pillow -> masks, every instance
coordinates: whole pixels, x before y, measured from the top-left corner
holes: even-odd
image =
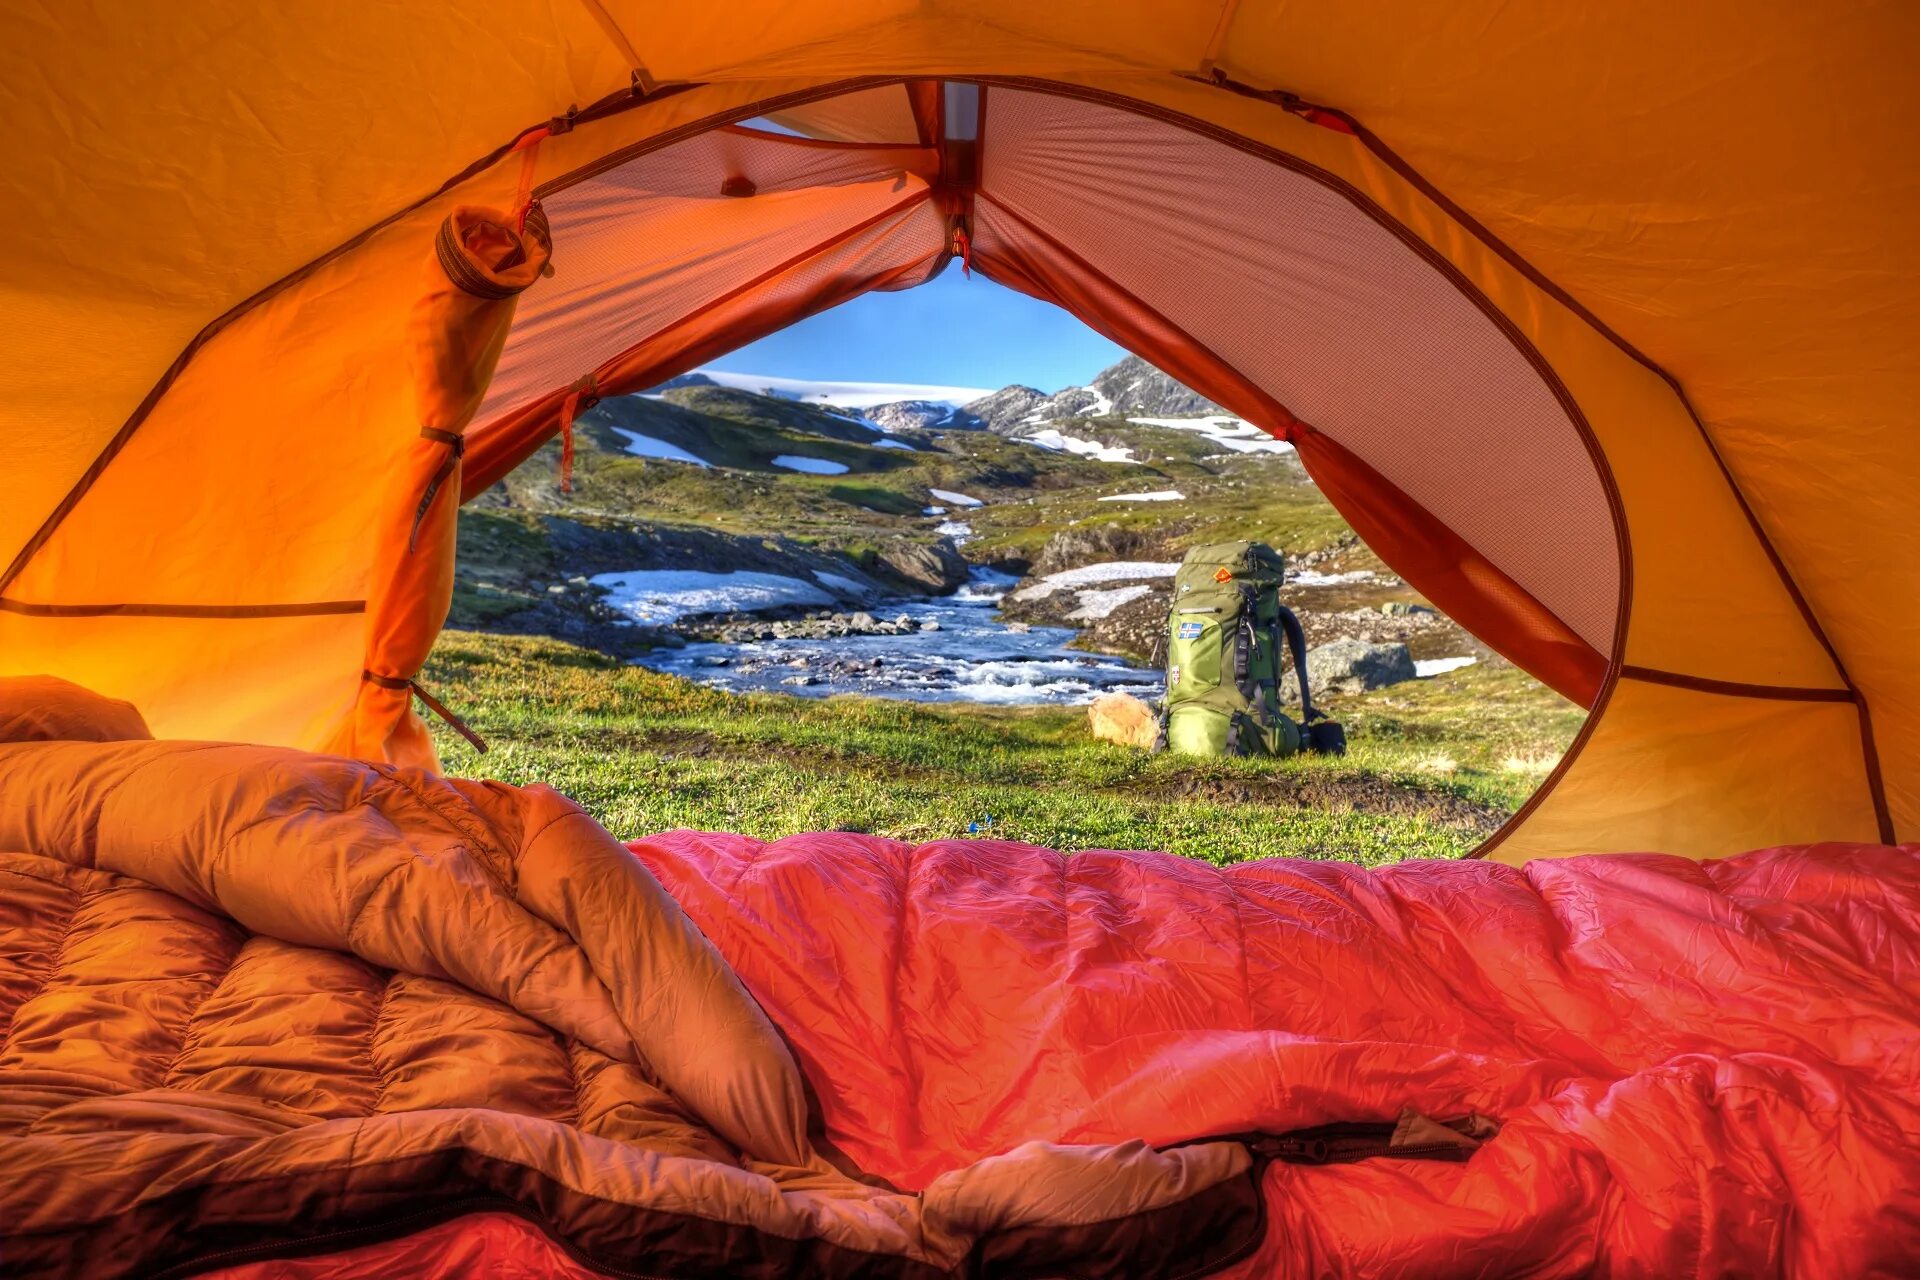
[[[68,681],[49,676],[0,677],[0,742],[145,740],[153,737],[139,711],[129,702],[107,698]]]

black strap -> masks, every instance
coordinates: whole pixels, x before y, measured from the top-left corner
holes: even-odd
[[[379,687],[392,690],[408,690],[461,736],[482,755],[489,749],[483,739],[460,718],[425,690],[416,679],[388,676],[363,669],[362,679]]]
[[[1306,664],[1306,642],[1303,628],[1296,615],[1284,605],[1278,605],[1278,622],[1284,630],[1293,661],[1303,709],[1303,722],[1308,724],[1324,715],[1315,710],[1312,704]]]

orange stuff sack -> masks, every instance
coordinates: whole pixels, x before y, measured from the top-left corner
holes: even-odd
[[[152,738],[144,719],[131,703],[101,696],[68,681],[48,676],[0,677],[0,743],[71,740],[100,742]]]

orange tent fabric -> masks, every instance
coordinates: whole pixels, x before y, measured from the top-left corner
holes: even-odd
[[[470,435],[470,490],[553,433],[569,387],[628,390],[870,287],[910,287],[960,251],[981,272],[1053,298],[1202,383],[1268,429],[1313,428],[1327,487],[1395,564],[1506,652],[1595,708],[1578,748],[1489,852],[1504,859],[1653,847],[1702,858],[1790,840],[1900,838],[1920,819],[1920,568],[1904,417],[1920,395],[1915,187],[1905,139],[1920,105],[1906,62],[1920,26],[1911,6],[1620,5],[1588,14],[1409,4],[1149,3],[1034,5],[906,0],[801,8],[756,0],[686,12],[625,0],[403,13],[370,3],[262,15],[232,0],[200,0],[150,13],[0,17],[0,68],[20,110],[0,137],[0,189],[38,230],[10,254],[0,298],[15,347],[0,383],[0,671],[59,673],[139,705],[161,735],[325,744],[362,696],[367,611],[385,574],[366,549],[418,425],[402,336],[420,252],[453,207],[517,208],[523,189],[551,216],[555,275],[528,288]],[[763,117],[813,135],[801,140],[742,125]],[[1414,545],[1422,528],[1452,535],[1444,555]]]

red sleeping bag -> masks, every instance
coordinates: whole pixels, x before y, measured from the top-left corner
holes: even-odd
[[[1074,1142],[1291,1131],[1335,1121],[1390,1120],[1408,1107],[1442,1119],[1479,1112],[1500,1131],[1460,1164],[1388,1158],[1324,1165],[1273,1162],[1264,1179],[1268,1224],[1258,1251],[1224,1273],[1237,1276],[1910,1276],[1920,1261],[1920,850],[1847,845],[1771,849],[1705,865],[1654,855],[1587,857],[1529,865],[1423,862],[1372,871],[1337,862],[1274,860],[1222,870],[1172,856],[1091,852],[1069,857],[1009,842],[957,841],[918,846],[837,833],[771,842],[677,831],[630,845],[715,942],[790,1041],[816,1094],[828,1141],[863,1168],[906,1188],[1034,1137]],[[326,1258],[256,1264],[229,1276],[581,1275],[564,1250],[513,1218],[488,1213]]]

